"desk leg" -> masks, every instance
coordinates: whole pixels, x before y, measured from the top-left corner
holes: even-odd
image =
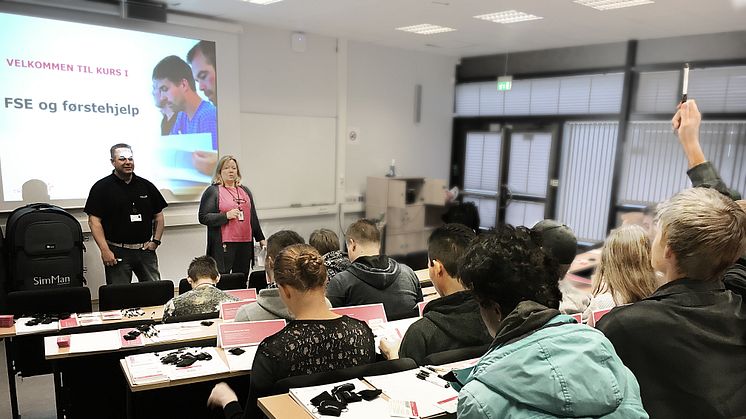
[[[55,394],[55,399],[57,418],[60,419],[65,419],[63,399],[62,380],[61,373],[57,364],[57,362],[53,362],[53,371]]]
[[[5,338],[5,347],[9,388],[12,418],[15,419],[20,419],[17,393],[16,380],[12,356],[14,351],[12,347],[13,345],[11,341],[12,338]]]

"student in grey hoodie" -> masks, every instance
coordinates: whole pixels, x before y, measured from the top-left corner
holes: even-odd
[[[292,320],[292,316],[287,307],[280,298],[279,291],[274,285],[274,279],[273,270],[274,260],[281,250],[288,246],[296,244],[305,244],[304,240],[298,233],[288,230],[282,230],[270,236],[267,240],[267,255],[265,261],[265,271],[270,284],[268,288],[260,290],[257,297],[257,301],[248,304],[241,307],[237,313],[235,321],[249,321],[268,320],[281,318],[288,320]]]
[[[346,235],[348,253],[352,265],[332,278],[329,283],[326,296],[334,307],[340,307],[379,303],[383,303],[387,318],[403,318],[415,311],[417,303],[423,300],[422,291],[418,279],[411,268],[388,257],[380,254],[381,235],[375,223],[362,218],[349,226]]]

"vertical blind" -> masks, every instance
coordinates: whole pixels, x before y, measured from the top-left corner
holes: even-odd
[[[625,144],[618,201],[622,204],[654,204],[665,200],[682,190],[691,186],[686,173],[688,163],[678,140],[671,129],[670,121],[632,121],[629,125],[627,140]],[[700,130],[700,141],[706,158],[713,163],[727,185],[743,194],[746,187],[746,169],[743,165],[746,161],[746,122],[722,121],[704,121]]]
[[[569,122],[565,123],[558,192],[557,219],[572,228],[579,240],[588,242],[601,241],[605,238],[611,197],[611,191],[618,126],[618,122],[605,121],[601,122]]]

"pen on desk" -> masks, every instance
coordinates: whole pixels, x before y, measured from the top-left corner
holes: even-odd
[[[688,88],[689,70],[689,65],[687,62],[684,66],[683,73],[682,95],[681,99],[681,103],[683,103],[687,101]]]
[[[431,375],[428,371],[424,370],[420,370],[417,374],[418,378],[432,383],[441,387],[447,388],[451,386],[447,381],[442,379],[436,375]]]
[[[440,387],[446,388],[450,387],[450,383],[447,382],[437,377],[432,376],[419,373],[418,372],[417,377],[418,378],[422,380],[427,381]]]

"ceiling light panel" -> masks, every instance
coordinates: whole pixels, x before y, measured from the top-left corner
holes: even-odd
[[[260,5],[266,5],[278,2],[283,0],[244,0],[242,1]]]
[[[505,24],[526,21],[542,19],[544,18],[542,17],[531,14],[514,10],[505,11],[492,13],[474,16],[474,18],[485,20],[497,23]]]
[[[415,25],[403,27],[395,28],[401,31],[410,32],[423,35],[428,35],[449,32],[457,30],[453,28],[429,24],[418,24],[420,25]]]
[[[653,0],[574,0],[574,3],[593,8],[602,11],[606,10],[610,10],[629,7],[638,6],[655,3]]]

